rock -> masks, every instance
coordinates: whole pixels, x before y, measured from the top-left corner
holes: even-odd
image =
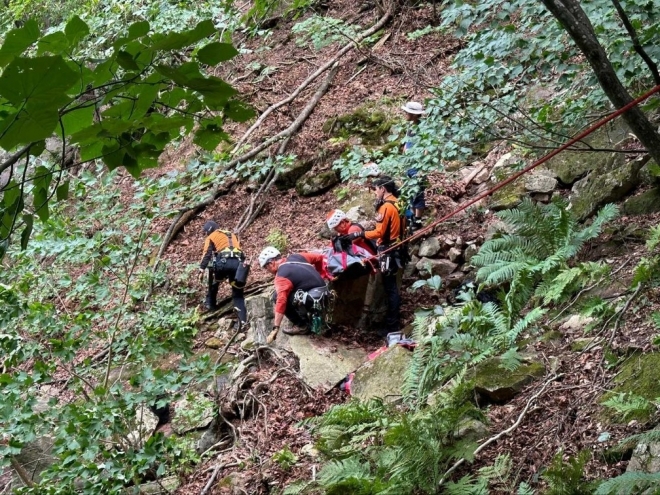
[[[489,208],[494,211],[499,211],[514,208],[521,202],[526,193],[524,185],[519,181],[515,181],[512,183],[508,184],[502,188],[494,192],[490,198]]]
[[[242,350],[250,350],[254,348],[255,346],[255,342],[252,336],[250,336],[244,339],[240,346]]]
[[[421,258],[419,262],[416,265],[417,270],[424,275],[438,275],[442,277],[446,277],[455,271],[458,265],[446,259],[437,259]],[[430,271],[426,268],[430,268]]]
[[[356,371],[351,386],[351,394],[358,399],[364,401],[374,398],[379,397],[389,402],[393,402],[401,396],[401,388],[404,374],[412,358],[412,352],[395,344],[373,360],[366,363]]]
[[[464,254],[464,258],[466,263],[469,263],[473,256],[477,254],[479,250],[479,249],[475,244],[471,244],[466,247]]]
[[[300,450],[299,453],[301,456],[305,456],[309,458],[314,460],[319,458],[320,454],[319,450],[312,443],[304,445]]]
[[[222,318],[218,320],[218,324],[217,329],[214,336],[220,338],[227,338],[234,332],[231,332],[234,322],[229,318]]]
[[[304,161],[300,160],[295,161],[294,163],[280,171],[277,180],[275,181],[275,185],[278,189],[283,190],[289,189],[295,187],[297,181],[305,174],[311,170],[315,162],[313,159]]]
[[[506,153],[500,157],[493,167],[493,173],[497,169],[508,167],[518,162],[519,158],[511,154],[513,153]]]
[[[566,185],[571,185],[592,171],[602,170],[606,168],[616,168],[624,163],[626,157],[621,153],[601,153],[569,151],[565,150],[548,161],[546,166],[551,170],[560,181]],[[584,141],[595,148],[612,148],[614,144],[620,141],[630,133],[628,126],[621,118],[616,120],[591,134]]]
[[[447,255],[449,259],[452,263],[458,263],[463,254],[461,249],[457,248],[458,247],[454,247],[449,250],[449,251]]]
[[[649,186],[656,187],[660,185],[660,175],[657,174],[657,165],[654,160],[650,159],[650,155],[648,155],[637,158],[644,163],[640,171],[640,180],[642,184]],[[0,187],[2,184],[0,180]]]
[[[447,247],[451,247],[455,245],[455,240],[451,238],[446,238],[444,241],[444,245]]]
[[[131,446],[137,449],[141,448],[154,432],[159,422],[159,419],[147,406],[143,404],[136,409],[135,420],[135,429],[127,435],[127,439]]]
[[[504,222],[498,219],[494,219],[488,226],[484,237],[484,241],[492,239],[501,233],[511,233],[513,229]]]
[[[627,215],[641,215],[660,211],[660,189],[656,188],[653,188],[642,193],[636,196],[631,197],[626,200],[623,205],[623,212]]]
[[[356,279],[339,279],[331,283],[330,287],[337,295],[332,316],[333,324],[348,325],[366,327],[383,321],[387,308],[387,300],[385,294],[381,274],[377,273],[372,275],[360,277]],[[398,277],[399,287],[403,276],[401,270]],[[365,306],[369,308],[365,317]]]
[[[214,402],[205,395],[199,392],[194,392],[189,394],[174,404],[174,414],[171,422],[172,428],[176,434],[182,435],[190,431],[208,427],[213,419],[215,410]]]
[[[367,355],[366,351],[360,348],[349,348],[337,341],[318,336],[309,335],[297,336],[290,336],[280,332],[275,342],[278,347],[289,350],[298,357],[300,365],[300,374],[304,382],[313,389],[330,390],[346,377],[350,373],[358,368],[364,361]]]
[[[639,472],[651,474],[660,472],[660,442],[652,442],[648,443],[639,443],[633,450],[632,456],[627,467],[626,472]],[[657,426],[654,430],[658,430]]]
[[[382,110],[380,103],[372,102],[368,102],[356,108],[352,113],[331,118],[324,123],[322,128],[324,132],[336,139],[343,139],[348,140],[353,137],[354,144],[377,145],[383,145],[387,144],[387,139],[391,127],[394,121],[392,116],[388,113]]]
[[[250,323],[247,337],[251,337],[253,341],[259,344],[265,344],[267,335],[270,333],[273,325],[274,311],[274,304],[269,294],[261,293],[256,295],[245,298],[246,307]]]
[[[489,433],[488,427],[480,421],[470,418],[465,418],[458,423],[455,433],[456,437],[462,440],[474,441],[475,442],[486,437]]]
[[[433,257],[439,253],[440,249],[440,243],[438,237],[430,237],[423,240],[419,248],[419,257]]]
[[[219,349],[223,347],[223,343],[219,338],[215,337],[211,337],[205,341],[205,346],[212,349]]]
[[[459,248],[463,246],[464,245],[464,241],[462,237],[461,236],[457,236],[455,240],[455,246]]]
[[[480,394],[486,397],[491,401],[497,403],[505,402],[511,399],[527,385],[536,379],[544,375],[545,368],[542,362],[537,360],[529,360],[527,364],[522,364],[514,371],[509,371],[501,366],[501,358],[491,358],[479,364],[474,370],[475,386],[475,391]]]
[[[411,260],[404,268],[403,273],[403,278],[405,279],[409,278],[413,276],[416,270],[416,265],[419,261],[420,258],[414,255],[412,255]]]
[[[581,315],[577,314],[571,316],[565,321],[560,325],[559,329],[565,332],[569,332],[580,331],[584,330],[587,326],[595,320],[594,318],[590,317],[585,317]]]
[[[318,173],[308,173],[301,177],[296,183],[296,191],[301,196],[311,196],[321,194],[339,183],[339,179],[333,169]]]
[[[475,185],[480,185],[484,183],[489,180],[490,175],[490,171],[486,168],[483,169],[483,170],[476,175],[472,181]]]
[[[531,199],[535,201],[540,203],[547,204],[551,201],[552,195],[551,193],[530,193],[530,195]]]
[[[139,493],[147,495],[164,495],[174,493],[180,485],[180,479],[176,476],[168,476],[170,477],[161,478],[154,482],[144,483],[139,485]]]
[[[461,271],[457,271],[447,276],[443,279],[443,285],[449,289],[453,289],[459,287],[464,281],[467,275]]]
[[[598,339],[594,337],[586,337],[582,338],[575,338],[571,343],[570,347],[572,351],[577,352],[581,352],[587,350],[587,348],[592,349],[594,348],[594,344]]]
[[[32,481],[37,482],[41,480],[41,473],[55,462],[57,458],[53,455],[53,449],[55,438],[50,436],[46,435],[26,443],[18,454],[14,454],[14,459],[27,471]],[[14,487],[23,486],[22,480],[16,474],[14,477]]]
[[[365,217],[365,214],[361,206],[353,206],[345,212],[347,218],[352,222],[359,222],[360,220],[361,219]]]
[[[551,193],[555,189],[557,185],[557,181],[555,178],[549,177],[545,175],[537,173],[526,176],[524,182],[525,190],[531,193],[540,193],[544,194]]]
[[[609,168],[605,167],[597,172],[595,171],[574,184],[569,200],[572,210],[578,219],[583,220],[595,213],[604,204],[617,201],[622,198],[639,184],[639,171],[642,162],[629,162],[616,167]],[[617,163],[623,159],[619,153]]]

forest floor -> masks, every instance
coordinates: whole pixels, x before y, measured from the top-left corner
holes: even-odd
[[[581,331],[564,331],[560,339],[530,345],[545,360],[548,376],[556,373],[562,376],[551,382],[511,435],[504,436],[479,455],[473,465],[463,466],[456,475],[493,463],[498,454],[509,453],[513,460],[513,478],[538,487],[540,473],[558,452],[573,456],[585,449],[594,453],[587,465],[586,476],[591,479],[612,477],[625,471],[626,460],[606,463],[602,453],[628,435],[642,431],[648,427],[633,421],[626,425],[609,425],[602,420],[600,397],[609,388],[614,372],[603,356],[603,343],[581,353],[570,350],[573,339],[583,336]],[[202,462],[175,493],[200,495],[214,473],[216,480],[227,480],[205,493],[230,493],[238,487],[246,494],[271,493],[297,479],[310,479],[320,466],[316,458],[299,454],[300,449],[313,441],[301,420],[320,414],[348,397],[337,389],[326,395],[309,389],[289,374],[281,374],[271,385],[269,392],[263,399],[263,413],[236,426],[240,433],[236,446]],[[303,127],[291,141],[288,151],[302,158],[316,157],[320,148],[327,152],[319,167],[328,168],[341,150],[333,149],[321,127],[328,119],[350,112],[365,101],[377,101],[385,97],[399,101],[414,100],[423,101],[446,72],[451,55],[459,48],[456,39],[435,33],[411,42],[405,35],[430,23],[431,8],[408,9],[386,27],[391,36],[363,68],[355,64],[366,55],[358,50],[346,56],[332,86]],[[253,50],[233,60],[234,85],[260,110],[283,98],[336,50],[336,44],[309,56],[309,50],[298,47],[290,37],[292,21],[282,21],[267,40],[271,49],[264,49],[261,37],[253,41]],[[287,237],[289,251],[316,249],[328,244],[319,235],[327,212],[337,205],[337,194],[333,190],[317,197],[301,198],[293,191],[271,190],[262,213],[242,235],[242,245],[253,260],[266,244],[265,238],[275,226]],[[224,228],[233,228],[250,202],[255,185],[241,183],[187,225],[163,255],[171,275],[200,260],[202,241],[201,227],[205,220],[214,219]],[[585,260],[605,259],[614,268],[624,265],[617,280],[631,280],[631,271],[645,252],[642,240],[627,237],[632,219],[623,217],[614,222],[614,227],[587,246],[579,256]],[[658,330],[648,323],[650,314],[660,308],[660,292],[654,288],[635,301],[613,335],[611,329],[599,331],[624,358],[631,346],[646,351]],[[485,406],[492,435],[512,426],[545,380],[534,382],[507,404]],[[476,238],[483,235],[495,215],[482,209],[455,218],[435,229],[435,234]],[[259,130],[254,138],[270,136],[289,125],[314,91],[312,87],[290,106],[274,113]],[[458,176],[433,177],[427,195],[431,213],[438,216],[452,210],[457,204],[445,194]],[[358,1],[342,0],[331,3],[328,14],[368,26],[376,19],[373,9],[361,13]],[[411,281],[403,281],[403,324],[409,324],[421,303],[436,304],[449,296],[407,291]],[[382,344],[376,337],[343,327],[332,335],[373,351]],[[298,455],[300,461],[288,471],[272,461],[272,455],[286,447]],[[191,157],[182,149],[170,153],[165,166],[152,173],[161,174],[184,165],[182,159]],[[284,366],[295,370],[298,364],[265,359],[257,372],[265,378]],[[267,283],[272,277],[253,263],[252,284]],[[273,70],[261,79],[249,72],[255,61]],[[190,287],[197,287],[198,297],[190,300],[189,305],[201,304],[206,289],[191,278]],[[633,222],[641,228],[658,222],[657,216],[636,217]],[[623,304],[630,295],[624,283],[607,297],[619,297]],[[493,487],[492,493],[511,493],[511,483]],[[213,333],[210,329],[198,334],[197,349]],[[235,125],[227,130],[239,137],[246,126]],[[163,234],[169,225],[164,218],[157,227]],[[232,350],[238,358],[242,353],[236,344]],[[557,327],[559,322],[546,322],[548,329]],[[223,287],[220,298],[229,296],[227,287]],[[470,189],[461,200],[467,200],[475,191]],[[610,433],[608,441],[600,441],[604,432]],[[348,184],[348,188],[360,188],[359,184]]]

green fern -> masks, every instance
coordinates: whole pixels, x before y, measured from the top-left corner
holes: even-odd
[[[526,483],[527,482],[522,482],[519,486],[516,495],[535,495],[535,493],[531,486]]]
[[[656,489],[651,493],[656,493],[660,488],[660,473],[649,474],[640,472],[629,472],[606,481],[600,484],[596,490],[595,495],[637,495],[644,492],[648,489]]]
[[[605,223],[615,218],[618,213],[617,207],[610,204],[603,207],[598,213],[589,226],[581,228],[576,220],[569,211],[565,200],[558,198],[548,205],[535,203],[529,199],[524,200],[516,209],[501,212],[498,216],[507,226],[507,232],[486,242],[470,262],[478,268],[477,281],[486,286],[509,284],[509,289],[504,301],[508,314],[513,318],[534,297],[547,303],[558,302],[581,288],[604,268],[594,264],[584,264],[573,270],[566,263],[577,254],[586,241],[597,236]]]
[[[618,393],[620,394],[614,395],[602,403],[605,406],[613,410],[616,417],[624,422],[633,417],[647,417],[652,407],[652,403],[643,397],[641,396],[630,393]]]
[[[586,495],[594,493],[592,483],[585,481],[583,478],[584,467],[591,457],[590,451],[583,450],[575,457],[569,457],[565,462],[563,458],[563,451],[556,454],[551,464],[542,475],[543,479],[548,483],[548,489],[545,493],[548,495]]]

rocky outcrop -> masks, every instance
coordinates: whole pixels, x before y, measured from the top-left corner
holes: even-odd
[[[404,374],[412,358],[412,352],[398,345],[394,345],[371,361],[369,361],[356,371],[351,386],[351,395],[363,401],[378,397],[391,402],[399,399],[401,395],[401,388]]]
[[[260,293],[245,299],[246,307],[250,324],[247,337],[257,344],[262,344],[266,342],[266,338],[273,326],[274,310],[273,302],[269,294]]]
[[[474,371],[475,391],[492,402],[497,403],[502,403],[511,399],[527,385],[536,379],[544,375],[545,371],[545,367],[541,361],[534,359],[530,359],[513,371],[508,370],[502,366],[501,358],[491,358],[479,364]]]
[[[215,411],[213,401],[201,393],[197,392],[182,398],[174,404],[174,415],[171,421],[172,428],[174,432],[180,435],[184,434],[190,431],[208,427],[213,419]]]
[[[312,196],[324,193],[325,192],[340,182],[336,173],[331,170],[322,172],[316,173],[310,172],[302,176],[296,183],[296,192],[301,196]]]
[[[623,205],[623,212],[627,215],[641,215],[660,211],[660,189],[654,188],[632,197],[628,198]]]
[[[302,161],[298,160],[289,166],[284,168],[279,174],[275,184],[278,189],[283,190],[289,189],[295,187],[296,183],[303,175],[311,170],[314,164],[314,160]]]

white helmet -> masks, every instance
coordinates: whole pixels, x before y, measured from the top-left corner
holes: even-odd
[[[262,250],[258,257],[259,263],[262,268],[270,261],[274,258],[280,256],[281,254],[279,250],[272,246],[268,246]]]
[[[331,211],[328,215],[326,219],[327,226],[331,229],[333,229],[340,224],[343,220],[348,218],[342,210],[336,209]]]

